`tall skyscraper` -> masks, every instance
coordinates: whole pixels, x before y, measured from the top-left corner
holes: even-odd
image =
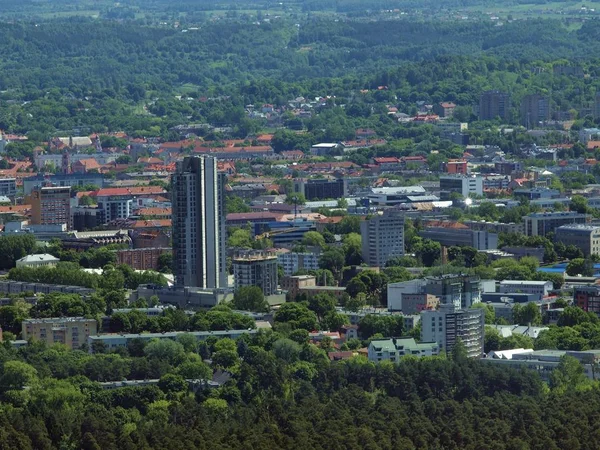
[[[181,287],[185,286],[205,288],[218,288],[227,287],[224,202],[225,173],[217,173],[217,158],[205,156],[197,157],[188,157],[178,163],[176,172],[172,177],[172,215],[173,237],[173,255],[176,286]]]
[[[488,91],[481,93],[479,107],[479,120],[494,120],[499,117],[503,121],[509,120],[510,114],[510,95],[496,90]]]
[[[548,98],[537,94],[530,95],[527,95],[522,98],[520,112],[522,125],[529,129],[537,127],[539,123],[550,119],[550,103]]]

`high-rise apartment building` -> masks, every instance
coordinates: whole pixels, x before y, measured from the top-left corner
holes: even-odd
[[[362,255],[365,262],[371,266],[384,266],[390,259],[404,255],[404,212],[391,209],[387,209],[381,214],[374,215],[361,223],[362,251]]]
[[[95,319],[87,319],[83,317],[61,317],[59,318],[26,319],[22,321],[22,337],[25,341],[31,338],[43,341],[48,345],[59,344],[63,344],[71,349],[78,349],[82,344],[86,343],[88,337],[97,335],[97,323]]]
[[[227,287],[224,197],[225,173],[217,173],[217,159],[209,156],[193,156],[178,162],[176,172],[172,177],[172,203],[173,253],[175,284],[180,287],[220,288]]]
[[[47,225],[66,224],[69,229],[71,221],[70,202],[70,186],[45,186],[43,187],[37,187],[33,189],[29,198],[31,205],[31,223],[34,225]]]
[[[435,311],[421,311],[421,341],[426,342],[437,342],[442,350],[451,353],[458,339],[460,339],[466,348],[468,357],[475,358],[479,358],[483,356],[484,342],[484,312],[481,308],[471,309],[456,309],[453,303],[439,305],[439,309]]]
[[[273,295],[277,292],[278,284],[278,260],[276,254],[262,251],[250,251],[240,253],[233,257],[232,261],[234,274],[235,288],[236,290],[242,287],[255,286],[260,288],[265,296]]]
[[[488,91],[481,93],[479,105],[479,120],[494,120],[498,118],[505,121],[509,120],[510,116],[510,95],[496,90]]]
[[[522,99],[520,107],[521,124],[529,129],[537,127],[539,122],[550,120],[550,103],[549,98],[536,94],[531,95],[527,95]]]

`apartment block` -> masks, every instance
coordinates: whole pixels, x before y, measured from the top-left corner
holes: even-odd
[[[440,305],[439,311],[425,311],[421,312],[421,341],[426,342],[437,342],[441,350],[451,353],[457,341],[460,339],[464,345],[466,349],[468,357],[473,358],[479,358],[483,356],[484,342],[484,312],[481,308],[471,309],[456,309],[453,304]]]
[[[265,296],[274,295],[278,289],[278,260],[276,254],[271,252],[257,251],[239,252],[232,260],[234,274],[235,288],[237,290],[242,287],[255,286],[259,287],[263,292]]]
[[[55,186],[45,186],[43,187],[37,187],[33,189],[29,198],[31,205],[31,223],[35,225],[52,225],[67,224],[67,228],[71,228],[71,203],[70,194],[71,188],[67,186],[63,187]]]
[[[129,249],[117,251],[117,264],[125,264],[131,267],[135,270],[158,270],[158,262],[159,258],[162,254],[171,252],[171,248],[139,248],[137,249]]]
[[[368,357],[369,361],[376,362],[386,361],[397,362],[403,357],[408,355],[417,357],[438,355],[440,348],[438,342],[425,342],[417,343],[414,338],[393,338],[389,339],[380,339],[371,341],[368,348]]]
[[[595,313],[600,317],[600,286],[575,286],[573,292],[573,304],[587,312],[591,312]]]
[[[488,91],[481,93],[479,105],[479,120],[494,120],[498,118],[504,121],[508,121],[510,118],[510,94],[494,90]]]
[[[64,317],[60,318],[26,319],[22,322],[22,337],[24,340],[33,339],[43,341],[48,345],[58,344],[62,344],[71,349],[77,349],[83,344],[87,342],[88,337],[97,335],[97,323],[95,319],[87,319],[83,317]]]
[[[380,214],[374,215],[361,222],[362,254],[365,263],[371,266],[383,267],[390,259],[404,255],[404,212],[389,209]]]
[[[314,252],[287,252],[285,253],[281,253],[277,255],[278,260],[278,264],[282,266],[285,275],[290,276],[301,270],[314,270],[319,269],[319,255]]]

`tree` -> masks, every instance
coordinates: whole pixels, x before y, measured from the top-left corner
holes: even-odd
[[[346,292],[353,298],[357,297],[358,294],[362,293],[366,294],[368,292],[368,288],[361,278],[357,276],[350,280],[346,287]]]
[[[185,351],[183,346],[181,343],[173,341],[169,339],[156,339],[149,342],[144,348],[144,352],[148,358],[164,361],[174,366],[179,365],[185,358]]]
[[[317,294],[309,298],[308,303],[308,308],[316,313],[320,321],[327,313],[335,312],[335,307],[337,304],[337,300],[334,296],[329,294],[324,293],[322,294]]]
[[[273,351],[275,355],[278,358],[282,359],[289,363],[295,362],[298,358],[302,349],[301,345],[294,341],[286,338],[281,338],[283,339],[279,339],[273,343]]]
[[[303,193],[291,193],[286,196],[286,203],[296,205],[303,205],[306,203],[306,199]]]
[[[564,311],[560,314],[557,325],[561,327],[567,326],[571,327],[585,323],[591,323],[596,324],[600,321],[595,313],[589,313],[578,307],[574,306],[568,306],[564,308]]]
[[[263,292],[258,286],[245,286],[240,288],[236,291],[232,302],[235,309],[259,312],[265,312],[269,310],[269,305],[265,299]]]
[[[416,251],[417,256],[422,262],[424,266],[430,267],[434,265],[435,261],[441,257],[441,246],[439,242],[432,241],[428,239],[425,239]]]
[[[590,384],[586,376],[584,367],[576,358],[566,355],[562,355],[558,367],[550,373],[550,388],[564,394],[565,390],[575,390],[586,384]]]
[[[286,323],[293,329],[304,329],[310,331],[317,329],[317,317],[315,313],[307,308],[305,305],[298,303],[284,303],[276,313],[274,319],[276,323]]]
[[[588,203],[586,198],[582,196],[578,195],[574,195],[571,199],[570,203],[569,204],[569,208],[571,211],[575,211],[579,213],[587,213],[588,211]]]
[[[493,307],[490,305],[480,302],[472,305],[472,308],[480,308],[484,310],[485,316],[485,324],[491,324],[495,323],[496,317],[495,311]]]
[[[185,351],[189,353],[193,353],[197,351],[198,341],[194,335],[190,333],[184,333],[177,336],[177,341],[183,346]]]
[[[579,275],[588,277],[593,276],[593,265],[592,261],[588,258],[584,259],[580,258],[577,258],[572,260],[568,263],[566,271],[568,275],[573,276]]]
[[[208,380],[212,378],[212,371],[209,366],[205,363],[201,361],[187,361],[180,365],[177,369],[177,373],[186,379],[199,379]]]
[[[167,252],[161,254],[158,258],[157,264],[159,272],[169,274],[173,272],[173,255],[171,252]]]
[[[0,390],[4,391],[13,390],[20,390],[27,386],[31,387],[37,380],[37,370],[32,366],[26,363],[19,361],[6,361],[2,370],[2,375],[0,378]]]
[[[321,255],[319,262],[319,267],[322,269],[326,269],[331,270],[335,277],[339,277],[345,261],[345,256],[342,251],[336,248],[327,248]]]
[[[453,362],[459,363],[463,363],[467,360],[468,356],[467,349],[466,347],[460,338],[457,338],[452,348],[451,354]]]
[[[252,240],[250,231],[245,229],[236,229],[231,235],[228,240],[228,246],[236,248],[252,248]]]
[[[541,313],[539,307],[534,302],[530,302],[524,306],[520,304],[515,304],[513,308],[513,322],[520,325],[534,325],[532,326],[540,325],[542,321]]]
[[[314,246],[322,248],[326,246],[325,240],[322,234],[316,231],[309,231],[304,234],[302,241],[302,245],[310,246]]]

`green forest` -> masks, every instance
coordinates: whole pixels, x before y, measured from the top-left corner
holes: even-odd
[[[237,342],[228,339],[197,344],[193,338],[132,344],[118,353],[88,353],[34,344],[17,351],[5,346],[0,349],[1,368],[0,402],[0,448],[21,449],[251,449],[350,449],[597,449],[600,445],[597,429],[600,394],[597,383],[587,380],[578,361],[564,359],[547,387],[536,374],[467,360],[458,349],[449,357],[405,358],[398,364],[384,363],[375,365],[360,357],[331,364],[324,351],[299,339],[292,340],[271,332],[254,335],[241,337]],[[211,369],[199,359],[198,352],[212,359],[214,367],[234,373],[231,379],[219,388],[188,391],[187,378],[206,376]],[[127,374],[160,378],[157,385],[104,390],[97,382],[119,379]]]

